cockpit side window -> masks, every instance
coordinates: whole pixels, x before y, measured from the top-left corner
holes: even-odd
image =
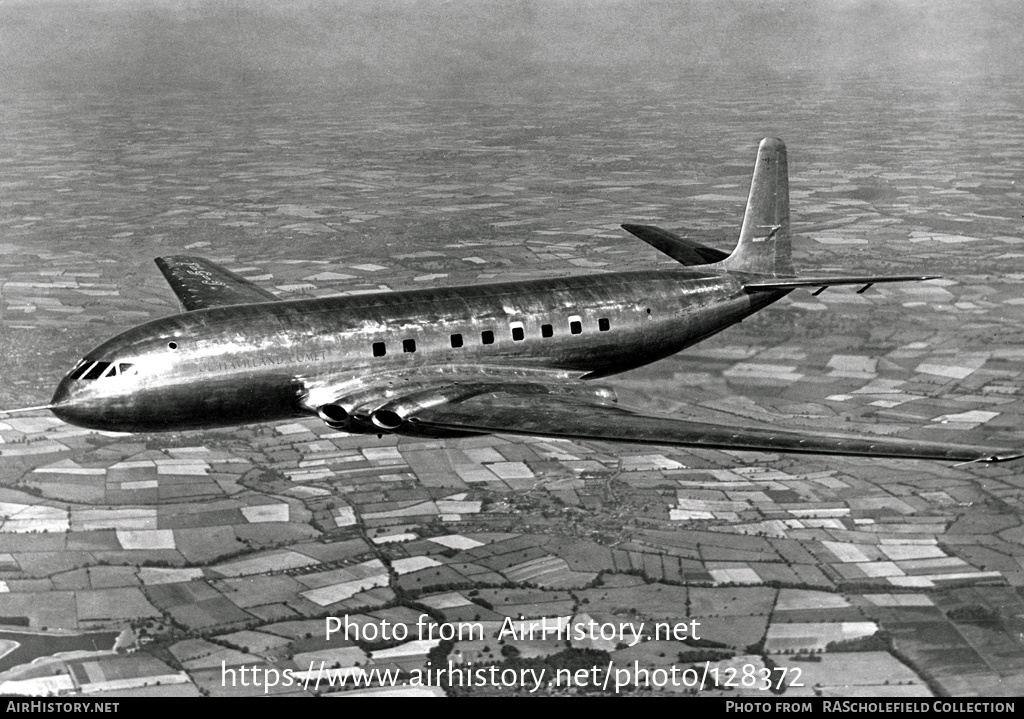
[[[135,369],[133,364],[127,363],[120,363],[118,366],[120,375],[133,375],[137,374],[137,370]]]
[[[112,377],[116,376],[118,373],[118,369],[116,364],[111,364],[109,369],[103,374],[101,378],[105,378]]]

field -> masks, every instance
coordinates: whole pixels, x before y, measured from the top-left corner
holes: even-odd
[[[695,421],[1014,448],[1024,440],[1024,232],[1021,183],[1024,55],[1016,6],[848,2],[824,14],[806,4],[594,3],[398,3],[381,10],[329,3],[195,7],[141,0],[137,11],[58,1],[0,5],[0,409],[45,406],[61,378],[94,348],[131,327],[180,312],[180,303],[152,261],[160,256],[204,256],[284,301],[613,272],[679,269],[680,263],[622,229],[623,223],[652,225],[723,251],[732,250],[741,223],[758,141],[767,135],[787,142],[794,265],[797,273],[936,276],[929,281],[794,291],[749,319],[676,354],[618,375],[591,378],[626,405]],[[218,662],[350,661],[362,651],[414,669],[426,655],[382,646],[325,645],[323,614],[412,621],[426,607],[448,621],[585,616],[604,622],[700,622],[700,636],[742,659],[800,667],[824,695],[1007,694],[1024,678],[1024,483],[1019,466],[743,452],[509,435],[446,437],[338,433],[312,412],[272,424],[130,434],[70,426],[43,409],[0,417],[0,625],[43,633],[2,659],[36,664],[51,691],[156,677],[175,656],[189,675],[172,688],[121,686],[142,695],[248,692],[220,686]],[[96,627],[124,637],[117,660],[48,661],[76,631]],[[616,660],[660,667],[709,648],[654,641],[614,651]],[[500,644],[461,646],[466,658],[499,662]],[[876,633],[884,651],[837,653]],[[312,390],[304,368],[288,378],[299,394]],[[521,642],[523,655],[547,653],[548,643]]]

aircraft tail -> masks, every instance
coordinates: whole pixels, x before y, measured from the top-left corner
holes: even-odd
[[[786,146],[782,140],[775,138],[765,138],[760,143],[739,240],[735,249],[727,258],[715,264],[724,270],[768,275],[792,275],[788,174]]]
[[[749,275],[743,279],[744,289],[750,292],[788,292],[798,288],[818,288],[815,295],[834,285],[862,285],[861,294],[874,284],[937,279],[935,275],[866,275],[830,276],[820,275],[796,276],[792,265],[787,154],[785,143],[778,138],[764,138],[760,143],[739,240],[731,255],[654,226],[626,224],[623,228],[686,266],[701,266]]]

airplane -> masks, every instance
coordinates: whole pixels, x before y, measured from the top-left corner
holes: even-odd
[[[21,410],[48,409],[64,422],[92,429],[129,432],[183,431],[318,416],[328,427],[350,433],[442,438],[493,433],[676,446],[688,448],[919,459],[993,463],[1024,457],[1020,451],[934,442],[711,424],[620,406],[613,390],[592,381],[654,362],[711,337],[798,289],[859,284],[861,292],[876,283],[928,280],[930,275],[796,275],[792,264],[787,149],[781,139],[765,138],[759,146],[737,247],[729,254],[657,227],[627,224],[623,228],[679,262],[677,269],[609,273],[355,295],[285,300],[207,259],[186,255],[155,259],[185,311],[129,329],[88,352],[60,382],[49,405]]]

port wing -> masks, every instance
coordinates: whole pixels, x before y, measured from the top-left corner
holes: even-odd
[[[277,296],[240,276],[204,258],[185,256],[158,257],[155,261],[186,311],[198,310],[217,306],[271,302],[280,300]]]

